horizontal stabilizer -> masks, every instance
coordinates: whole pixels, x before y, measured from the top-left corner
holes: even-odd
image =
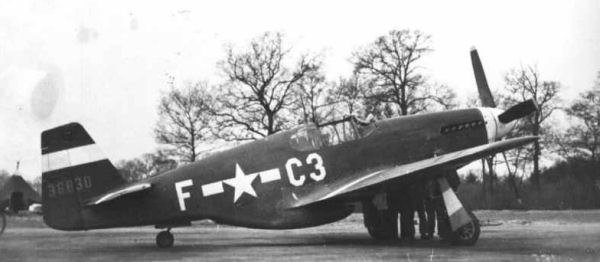
[[[124,187],[108,192],[107,193],[94,198],[84,202],[86,206],[90,206],[97,205],[108,202],[121,197],[127,195],[147,190],[151,188],[151,183],[140,183],[138,184],[128,185]]]

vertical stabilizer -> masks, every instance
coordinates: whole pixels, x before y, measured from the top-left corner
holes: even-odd
[[[71,123],[44,131],[41,136],[42,166],[42,196],[44,216],[44,221],[51,227],[58,229],[68,230],[85,229],[85,222],[82,218],[81,213],[82,201],[99,195],[109,190],[125,183],[124,179],[119,175],[117,170],[82,126],[78,123]]]

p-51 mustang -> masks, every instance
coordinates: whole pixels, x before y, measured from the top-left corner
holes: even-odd
[[[352,116],[320,126],[307,124],[217,153],[195,162],[141,181],[126,183],[111,163],[80,124],[72,123],[44,131],[41,136],[44,221],[50,227],[62,230],[81,230],[148,225],[153,225],[164,230],[157,235],[156,242],[159,247],[171,247],[174,241],[171,228],[189,225],[196,220],[211,219],[217,223],[261,229],[290,229],[316,226],[340,220],[351,214],[355,203],[362,203],[366,226],[371,236],[377,239],[397,239],[397,202],[381,196],[393,195],[393,190],[401,190],[411,183],[422,183],[434,179],[438,181],[452,232],[451,241],[458,244],[474,244],[479,235],[479,225],[476,218],[464,208],[455,194],[449,187],[444,175],[478,159],[532,142],[537,137],[523,137],[501,140],[515,125],[516,121],[536,110],[536,106],[531,100],[520,103],[504,111],[496,108],[475,49],[471,54],[480,97],[484,107],[407,116],[364,123]],[[376,197],[388,202],[383,205],[377,205]]]

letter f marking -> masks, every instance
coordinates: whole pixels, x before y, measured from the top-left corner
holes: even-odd
[[[177,195],[180,208],[181,211],[186,211],[185,199],[190,198],[190,193],[188,192],[184,192],[183,193],[182,188],[194,185],[191,179],[187,179],[189,180],[186,180],[175,183],[175,187]]]

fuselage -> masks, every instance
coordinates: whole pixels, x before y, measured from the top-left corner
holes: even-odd
[[[219,223],[248,227],[269,229],[298,228],[320,225],[341,219],[353,212],[350,203],[333,202],[298,208],[288,208],[287,204],[298,196],[316,186],[325,186],[330,182],[355,173],[366,173],[431,157],[437,155],[488,143],[489,125],[486,129],[486,120],[479,109],[464,109],[400,117],[378,121],[367,126],[353,139],[328,144],[326,136],[316,137],[322,130],[312,125],[302,126],[216,153],[190,164],[148,179],[152,186],[150,191],[116,200],[101,207],[83,208],[82,213],[87,229],[142,225],[175,225],[201,219],[211,219]]]

